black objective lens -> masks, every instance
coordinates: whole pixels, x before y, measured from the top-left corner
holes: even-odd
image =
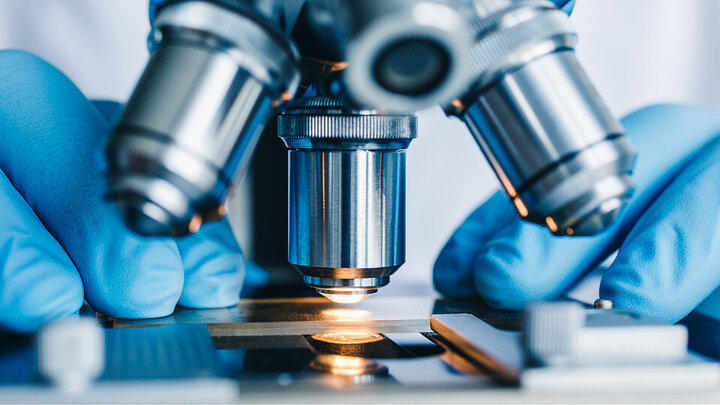
[[[450,66],[450,57],[446,49],[435,42],[422,38],[411,38],[396,42],[384,49],[376,60],[374,68],[374,76],[378,83],[388,91],[405,95],[421,95],[429,93],[442,84],[448,74]]]

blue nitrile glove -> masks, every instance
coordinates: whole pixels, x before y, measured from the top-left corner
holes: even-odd
[[[267,1],[261,2],[250,3],[245,0],[213,0],[221,4],[225,4],[231,6],[244,6],[251,5],[257,8],[262,16],[269,20],[277,23],[279,29],[289,35],[293,28],[306,0],[277,0],[274,2]],[[171,1],[169,0],[149,0],[149,12],[150,22],[153,23],[157,14],[158,7],[164,3]],[[576,0],[553,0],[556,3],[574,2]]]
[[[206,224],[198,234],[177,240],[140,237],[127,229],[117,210],[110,202],[104,201],[103,149],[111,129],[107,120],[118,112],[117,105],[106,103],[93,104],[59,71],[36,57],[20,51],[0,51],[0,328],[18,332],[32,331],[47,321],[75,314],[83,303],[83,297],[98,311],[113,317],[138,318],[166,316],[172,312],[176,304],[197,308],[229,306],[237,301],[242,281],[243,257],[227,221]]]
[[[551,0],[556,6],[569,14],[571,13],[574,7],[575,3],[576,0]]]
[[[689,313],[720,285],[720,111],[698,107],[664,105],[647,108],[630,115],[622,121],[639,154],[634,176],[637,190],[618,223],[602,234],[594,237],[555,237],[542,227],[521,221],[504,195],[497,194],[477,210],[461,225],[441,252],[435,264],[434,277],[436,288],[444,294],[452,296],[480,296],[495,307],[517,309],[532,300],[550,300],[559,297],[580,277],[603,261],[610,253],[619,248],[618,256],[603,276],[599,297],[612,300],[616,307],[632,309],[670,321],[677,321]]]

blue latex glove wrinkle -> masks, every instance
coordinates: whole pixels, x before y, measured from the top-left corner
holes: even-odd
[[[715,140],[720,132],[720,111],[698,107],[663,105],[644,109],[628,116],[622,122],[640,154],[633,178],[638,186],[635,195],[618,223],[599,236],[579,238],[555,238],[541,227],[520,221],[506,196],[497,194],[472,214],[458,229],[439,255],[434,268],[435,286],[444,294],[454,296],[481,296],[492,305],[504,308],[519,308],[529,301],[556,299],[580,277],[603,261],[612,252],[620,246],[619,255],[603,278],[599,296],[615,301],[617,307],[634,309],[670,321],[677,321],[689,313],[720,284],[719,258],[720,230],[718,206],[720,169],[720,148]]]
[[[101,113],[62,73],[38,58],[20,51],[1,51],[0,56],[0,135],[0,214],[4,217],[0,233],[0,246],[3,265],[0,277],[0,327],[19,332],[32,331],[46,321],[76,313],[84,297],[97,310],[110,316],[130,318],[160,317],[170,314],[177,303],[193,307],[218,307],[231,305],[237,301],[242,281],[243,257],[226,220],[204,226],[199,233],[176,242],[170,239],[145,238],[130,232],[124,225],[115,207],[102,199],[105,179],[98,163],[111,128]]]

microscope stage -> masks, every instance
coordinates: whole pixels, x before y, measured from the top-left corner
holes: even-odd
[[[307,298],[265,299],[243,299],[234,307],[218,309],[203,310],[179,308],[170,316],[163,318],[136,320],[112,319],[111,324],[115,327],[142,326],[174,324],[207,324],[213,336],[269,336],[326,334],[335,333],[343,334],[352,333],[416,333],[431,332],[429,317],[433,313],[434,297],[375,297],[354,305],[347,305],[334,303],[323,297]]]
[[[624,379],[656,379],[664,382],[651,391],[615,390],[602,387],[602,401],[682,401],[692,385],[693,401],[720,400],[720,369],[717,364],[703,360],[638,368],[618,367],[583,368],[569,374],[557,374],[555,367],[540,375],[552,390],[520,388],[520,379],[506,379],[491,364],[517,355],[517,348],[503,349],[519,339],[522,322],[518,312],[491,309],[478,300],[435,299],[431,297],[411,297],[377,296],[359,304],[348,306],[333,303],[323,298],[243,299],[235,307],[210,310],[177,309],[171,316],[149,320],[99,319],[105,326],[105,371],[83,394],[64,393],[46,383],[38,370],[32,338],[12,338],[0,351],[0,402],[216,402],[381,402],[575,402],[598,401],[593,393],[594,381],[607,375],[620,375]],[[584,390],[560,389],[565,378],[583,376]],[[458,324],[457,313],[474,314]],[[452,330],[436,329],[439,320]],[[430,328],[431,316],[435,324],[436,331]]]

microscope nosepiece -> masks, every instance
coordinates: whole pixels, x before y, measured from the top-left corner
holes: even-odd
[[[469,61],[468,50],[473,45],[467,20],[458,6],[466,3],[453,0],[427,0],[419,1],[397,0],[315,0],[308,2],[309,14],[317,37],[335,51],[347,66],[341,71],[344,99],[357,105],[385,111],[404,112],[413,112],[450,101],[466,88]]]
[[[557,235],[595,235],[615,222],[634,189],[631,175],[636,155],[620,124],[610,113],[579,63],[573,50],[577,38],[566,14],[545,1],[478,0],[475,4],[479,15],[475,24],[477,41],[472,50],[474,84],[472,90],[463,97],[452,102],[446,109],[450,113],[459,116],[467,125],[492,167],[520,216],[527,220],[544,226]]]
[[[140,234],[180,236],[196,231],[202,223],[224,215],[223,203],[237,180],[242,176],[265,125],[275,112],[275,108],[293,95],[299,83],[298,55],[292,45],[270,26],[260,22],[246,10],[234,10],[209,1],[172,2],[160,9],[154,23],[151,38],[151,58],[127,105],[106,149],[108,164],[108,197],[117,203],[129,227]]]
[[[302,268],[302,266],[296,266],[303,275],[303,281],[309,286],[313,288],[321,295],[336,303],[352,304],[359,302],[377,292],[379,288],[383,287],[389,283],[389,275],[395,272],[399,266],[386,269],[387,276],[374,277],[368,273],[373,273],[375,269],[364,269],[362,268],[352,269],[352,274],[346,275],[350,277],[364,277],[362,278],[350,278],[342,279],[330,277],[316,277],[323,274],[326,269],[320,268]]]
[[[289,149],[289,261],[302,275],[305,283],[333,301],[348,303],[358,302],[389,283],[389,277],[405,262],[405,150],[416,135],[416,117],[412,115],[382,115],[372,111],[348,110],[334,100],[323,98],[308,98],[292,103],[278,119],[278,133]]]

